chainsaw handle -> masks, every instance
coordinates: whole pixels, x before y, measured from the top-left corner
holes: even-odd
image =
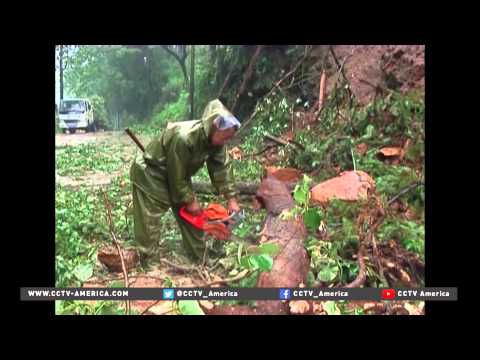
[[[182,206],[179,211],[179,216],[184,220],[195,227],[199,229],[203,230],[205,224],[207,220],[206,213],[202,212],[198,215],[193,215],[186,210],[186,206]]]

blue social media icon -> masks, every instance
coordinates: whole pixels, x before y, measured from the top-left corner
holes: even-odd
[[[291,293],[290,289],[284,289],[284,288],[279,290],[279,298],[283,300],[287,300],[290,299],[291,295]]]
[[[169,300],[170,299],[174,299],[174,293],[173,289],[164,289],[163,292],[163,299]]]

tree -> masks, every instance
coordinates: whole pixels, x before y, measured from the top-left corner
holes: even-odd
[[[72,56],[72,51],[77,47],[72,45],[57,45],[55,51],[56,49],[56,56],[59,64],[57,68],[59,71],[59,79],[60,85],[59,83],[60,100],[64,99],[64,73],[68,66],[70,57]]]
[[[188,54],[187,51],[187,46],[185,45],[161,45],[164,50],[175,58],[179,64],[183,73],[185,82],[185,87],[187,87],[188,81],[187,69],[186,64],[186,59]]]
[[[190,111],[190,115],[191,119],[195,119],[194,104],[194,93],[195,85],[194,81],[195,67],[195,45],[191,45],[191,61],[190,90],[190,107],[191,107]]]

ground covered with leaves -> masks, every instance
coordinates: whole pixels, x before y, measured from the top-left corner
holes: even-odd
[[[304,243],[311,261],[306,287],[332,287],[345,285],[355,280],[360,270],[358,255],[359,244],[363,241],[366,278],[363,286],[380,287],[414,287],[424,285],[425,202],[424,177],[424,100],[415,93],[403,95],[393,92],[364,106],[349,106],[347,91],[341,88],[332,93],[320,115],[312,121],[310,105],[276,92],[264,99],[240,142],[234,146],[236,181],[259,182],[269,166],[296,168],[303,176],[294,189],[295,212],[302,214],[309,233]],[[98,259],[98,253],[112,245],[103,195],[105,193],[111,206],[115,233],[124,249],[134,248],[129,168],[138,150],[123,133],[99,133],[77,142],[73,141],[84,134],[57,135],[56,160],[56,286],[93,286],[124,287],[122,273],[111,273]],[[169,210],[162,219],[165,231],[159,242],[159,257],[151,263],[138,265],[129,272],[130,287],[221,286],[254,287],[260,273],[272,269],[275,249],[267,246],[255,247],[233,242],[220,243],[209,239],[208,265],[202,269],[192,266],[185,257],[173,215]],[[310,187],[350,170],[364,171],[375,180],[375,190],[371,198],[353,202],[334,200],[323,206],[311,206],[310,201]],[[424,304],[417,302],[361,302],[328,301],[316,303],[315,314],[422,314]],[[131,301],[130,314],[202,314],[202,309],[196,301]],[[56,314],[126,314],[124,302],[99,301],[56,301]],[[246,212],[245,220],[234,232],[237,237],[254,243],[259,237],[266,215],[251,196],[241,196],[241,204]],[[148,126],[134,128],[144,144],[161,130]],[[265,138],[268,134],[288,141],[287,146],[275,146]],[[223,201],[214,195],[202,194],[199,199],[205,204]],[[203,308],[225,303],[255,306],[255,302],[220,302],[202,304]],[[202,169],[192,181],[209,181],[206,169]],[[378,227],[369,232],[368,227],[381,217]],[[167,264],[163,260],[179,265],[183,269]],[[382,209],[382,216],[375,213],[374,209]],[[375,239],[364,240],[367,234]],[[268,146],[269,150],[256,155]],[[292,140],[304,148],[293,145]]]

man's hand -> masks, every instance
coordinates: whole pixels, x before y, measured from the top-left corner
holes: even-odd
[[[240,208],[235,198],[231,198],[228,202],[228,209],[229,213],[240,212]]]
[[[193,201],[186,206],[186,211],[191,214],[194,215],[198,215],[202,212],[202,208],[195,198]]]

